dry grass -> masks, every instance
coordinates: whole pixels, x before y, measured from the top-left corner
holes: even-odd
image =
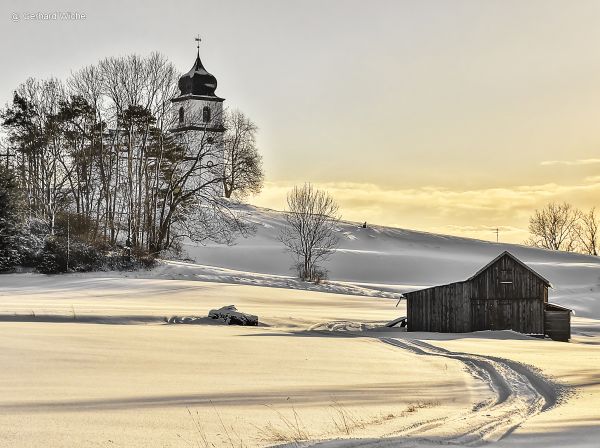
[[[418,402],[408,405],[405,410],[401,412],[400,416],[403,417],[407,415],[408,414],[418,412],[419,409],[428,408],[441,405],[438,401],[418,401]]]
[[[332,416],[332,420],[335,427],[338,431],[344,434],[349,435],[355,430],[360,428],[364,428],[365,422],[358,418],[351,412],[346,408],[336,401],[334,401],[331,407],[334,411],[334,415]]]
[[[428,401],[420,401],[410,404],[403,410],[399,413],[384,413],[369,419],[361,419],[339,403],[334,401],[334,404],[330,406],[335,412],[332,418],[333,425],[337,431],[332,431],[332,435],[339,434],[350,435],[356,431],[370,426],[379,425],[394,419],[403,418],[409,415],[417,412],[421,409],[439,406],[440,402]]]
[[[176,435],[189,446],[195,448],[215,448],[224,446],[222,442],[213,442],[208,436],[202,424],[202,420],[198,412],[192,413],[190,409],[186,408],[189,415],[194,425],[194,427],[197,438],[191,441],[184,438],[179,434]],[[225,446],[232,448],[245,448],[247,446],[242,438],[237,432],[233,426],[228,428],[223,421],[220,414],[212,402],[211,403],[214,411],[220,423],[223,434],[226,438]]]
[[[279,424],[277,425],[269,421],[265,427],[256,427],[260,438],[265,441],[282,443],[292,443],[296,444],[310,439],[310,434],[295,408],[292,405],[292,415],[288,417],[280,411],[269,405],[264,405],[275,412],[279,418]]]
[[[434,401],[420,401],[408,404],[401,412],[387,412],[368,419],[361,418],[342,404],[334,400],[330,406],[332,412],[330,430],[314,436],[321,438],[351,436],[356,432],[370,426],[379,425],[400,418],[404,418],[417,412],[421,409],[437,406],[441,403]],[[312,438],[309,430],[304,423],[299,413],[294,406],[286,411],[280,410],[271,405],[264,405],[273,411],[277,418],[274,422],[270,421],[263,426],[252,425],[258,432],[258,440],[268,443],[283,443],[298,446]],[[188,413],[194,424],[197,439],[192,441],[185,440],[182,436],[178,434],[179,438],[193,448],[217,448],[225,446],[229,448],[245,448],[251,444],[243,439],[233,425],[228,427],[224,423],[216,407],[213,405],[214,413],[217,417],[222,431],[216,436],[221,436],[221,441],[213,441],[207,434],[202,424],[202,419],[196,410],[194,414],[188,408]]]

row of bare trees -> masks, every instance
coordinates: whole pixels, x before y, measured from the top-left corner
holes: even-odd
[[[592,207],[588,212],[577,209],[567,202],[562,203],[549,203],[544,208],[536,210],[529,221],[530,238],[526,242],[526,244],[547,249],[580,252],[591,255],[597,255],[600,248],[600,217],[596,209]]]
[[[256,125],[239,111],[212,117],[227,128],[224,136],[213,126],[204,130],[185,130],[175,133],[169,131],[177,126],[175,114],[171,113],[171,100],[176,94],[178,74],[173,65],[162,55],[154,53],[149,56],[110,57],[73,73],[65,82],[55,79],[43,80],[29,79],[16,89],[12,102],[1,112],[2,124],[8,136],[5,152],[6,162],[14,171],[25,197],[27,218],[43,223],[49,236],[57,233],[57,222],[66,217],[85,229],[86,239],[105,241],[109,246],[123,245],[155,254],[175,247],[184,235],[198,241],[209,239],[228,243],[244,227],[222,198],[224,190],[227,197],[260,191],[263,179],[261,160],[255,145]],[[225,154],[215,142],[223,141]]]

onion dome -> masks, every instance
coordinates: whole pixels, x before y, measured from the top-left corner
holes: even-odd
[[[185,74],[179,79],[178,86],[181,92],[181,96],[187,95],[216,96],[215,91],[217,87],[217,80],[213,75],[207,72],[202,63],[198,52],[196,60],[190,71]]]

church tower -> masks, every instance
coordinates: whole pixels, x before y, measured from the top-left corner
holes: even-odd
[[[199,161],[199,172],[203,173],[203,181],[207,182],[207,175],[221,176],[224,161],[223,136],[225,129],[223,125],[223,105],[224,99],[216,96],[217,79],[205,69],[200,59],[199,50],[200,37],[195,39],[198,43],[197,57],[191,69],[179,79],[178,86],[181,94],[171,100],[174,126],[171,130],[181,142],[189,148],[188,160],[196,158],[197,154],[201,154]],[[222,184],[218,186],[222,191]]]

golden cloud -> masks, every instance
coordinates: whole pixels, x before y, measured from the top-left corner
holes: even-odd
[[[386,188],[370,183],[335,182],[331,183],[314,183],[317,187],[327,190],[338,202],[344,219],[361,222],[366,220],[371,223],[423,230],[427,231],[495,240],[495,229],[499,227],[507,242],[522,242],[527,236],[528,220],[534,210],[554,201],[567,201],[578,207],[587,208],[597,204],[597,199],[600,195],[600,178],[586,178],[582,184],[565,185],[556,183],[517,186],[504,188],[454,189],[432,186],[413,188]],[[255,205],[284,210],[286,194],[297,182],[266,182],[263,192],[252,200]]]
[[[600,159],[594,158],[588,159],[566,160],[556,160],[542,161],[540,164],[543,166],[563,165],[570,166],[576,166],[587,165],[600,164]]]

